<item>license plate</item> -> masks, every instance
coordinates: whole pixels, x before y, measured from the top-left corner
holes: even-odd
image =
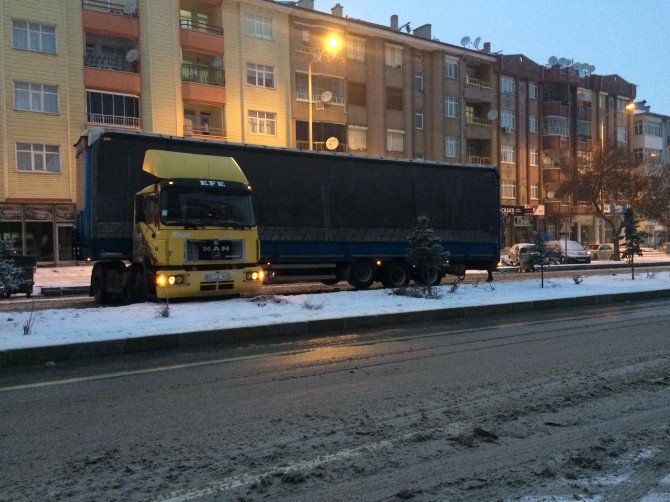
[[[205,280],[208,281],[225,281],[230,280],[230,274],[228,273],[209,273],[205,274]]]

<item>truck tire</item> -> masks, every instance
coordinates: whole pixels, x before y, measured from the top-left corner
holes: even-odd
[[[407,263],[401,260],[397,260],[391,262],[384,268],[382,282],[384,288],[401,288],[407,286],[410,280],[410,276],[411,272]]]
[[[96,263],[93,268],[91,279],[90,295],[94,297],[97,303],[104,305],[109,303],[110,300],[108,292],[106,288],[105,269],[100,263]]]
[[[140,303],[145,301],[147,296],[147,285],[146,270],[144,266],[137,264],[133,264],[129,272],[130,273],[126,294],[126,303],[130,304],[135,303]]]
[[[349,266],[347,277],[350,285],[358,290],[364,290],[369,288],[373,283],[375,279],[375,271],[373,263],[368,260],[358,260]]]
[[[417,270],[415,280],[419,285],[426,286],[435,286],[441,283],[442,276],[441,271],[433,268],[428,270]]]

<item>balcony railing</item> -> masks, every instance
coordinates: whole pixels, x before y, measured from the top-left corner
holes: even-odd
[[[83,0],[82,2],[83,8],[103,12],[120,15],[125,15],[131,17],[137,17],[137,12],[136,8],[130,8],[127,4],[114,2],[105,0]]]
[[[482,80],[469,76],[466,75],[465,80],[465,84],[467,85],[471,85],[480,87],[488,89],[492,89],[492,86],[490,82]]]
[[[467,158],[467,162],[469,163],[483,165],[491,165],[491,161],[492,161],[491,157],[478,156],[472,155],[468,155]]]
[[[84,59],[84,66],[89,67],[110,70],[138,73],[138,66],[137,62],[129,62],[124,58],[119,56],[103,55],[86,55]]]
[[[466,122],[468,123],[466,124],[471,124],[490,127],[492,123],[488,120],[477,117],[467,117]]]
[[[88,113],[87,118],[87,122],[91,124],[116,126],[138,128],[140,125],[140,121],[138,117],[119,116],[102,114]]]
[[[319,142],[313,141],[313,150],[316,151],[339,152],[344,153],[348,152],[348,148],[346,144],[340,142],[336,149],[330,151],[325,145],[327,144],[324,142]],[[309,150],[309,141],[296,141],[296,148],[304,150]]]
[[[215,68],[182,63],[182,81],[198,83],[208,85],[212,85],[221,87],[225,87],[224,70]]]
[[[544,132],[544,136],[560,136],[563,138],[568,138],[569,134],[569,129],[566,127],[546,127]]]
[[[223,35],[223,28],[219,26],[208,24],[197,20],[193,20],[188,18],[182,17],[180,20],[180,27],[186,29],[203,32],[216,35]]]
[[[204,138],[210,137],[218,139],[224,139],[227,137],[226,130],[218,128],[211,127],[203,128],[202,126],[198,126],[184,125],[184,136],[200,136]]]

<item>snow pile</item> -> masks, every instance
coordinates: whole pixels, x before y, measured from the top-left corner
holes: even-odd
[[[545,287],[540,289],[539,278],[514,282],[463,284],[454,290],[447,284],[436,289],[441,299],[427,299],[393,295],[387,290],[337,292],[317,295],[280,296],[171,303],[169,317],[158,316],[160,305],[156,303],[146,303],[127,306],[80,309],[52,309],[33,312],[34,320],[30,335],[23,336],[23,326],[30,316],[31,312],[7,312],[0,314],[0,350],[57,345],[164,334],[201,331],[326,319],[484,305],[504,304],[517,302],[655,290],[670,289],[670,273],[662,272],[653,276],[645,271],[638,271],[635,280],[631,280],[630,271],[622,270],[619,274],[585,277],[579,285],[571,278],[545,279]]]

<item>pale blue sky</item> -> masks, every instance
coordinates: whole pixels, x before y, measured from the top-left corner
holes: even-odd
[[[464,36],[490,41],[494,52],[501,51],[505,54],[523,53],[539,64],[545,64],[550,56],[564,57],[594,65],[596,74],[617,74],[638,87],[637,100],[645,99],[653,112],[670,115],[670,0],[315,0],[315,9],[327,13],[338,2],[343,5],[345,16],[389,26],[391,14],[398,14],[400,26],[409,21],[412,28],[431,23],[433,36],[447,43],[458,45]]]

